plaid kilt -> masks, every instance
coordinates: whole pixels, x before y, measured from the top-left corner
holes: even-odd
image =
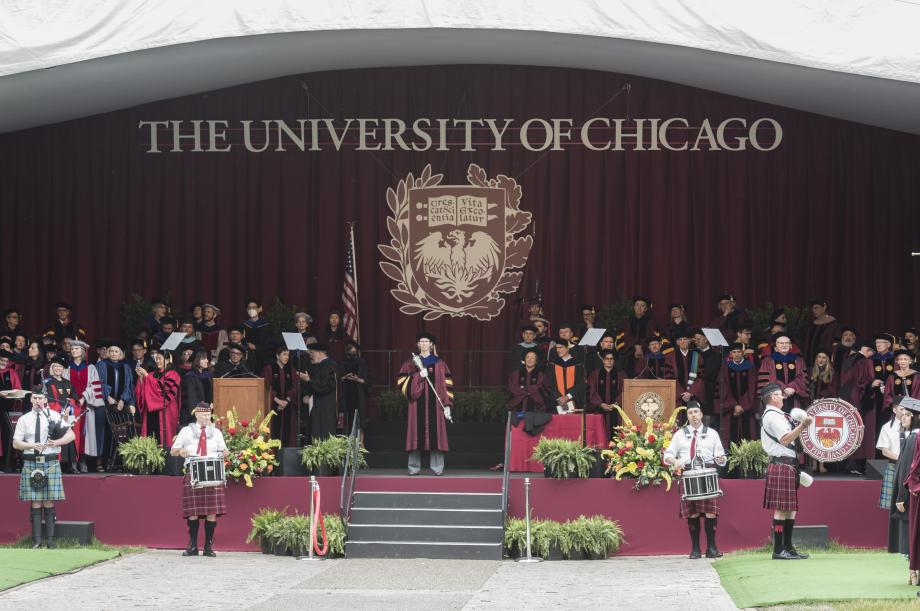
[[[59,461],[55,458],[49,459],[43,464],[38,463],[24,456],[24,465],[20,476],[19,501],[56,501],[65,499],[62,474]],[[47,479],[46,485],[40,489],[32,489],[30,477],[34,469],[40,469],[45,472]]]
[[[879,508],[891,511],[892,503],[895,491],[895,486],[896,464],[889,462],[886,466],[883,476],[879,504]]]
[[[770,463],[767,469],[765,485],[763,507],[779,511],[796,511],[798,507],[797,495],[798,481],[798,471],[793,465]]]
[[[183,480],[182,507],[183,518],[215,514],[219,516],[226,514],[225,485],[213,487],[192,488],[190,481],[190,475],[186,473]]]

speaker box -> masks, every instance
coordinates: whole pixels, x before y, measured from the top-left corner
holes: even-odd
[[[299,452],[302,449],[298,447],[285,447],[281,449],[279,457],[280,465],[278,473],[281,476],[307,476],[307,471],[302,464]]]
[[[887,459],[871,459],[866,462],[865,478],[869,480],[882,480],[884,473],[889,462]]]
[[[180,456],[175,456],[167,455],[165,473],[171,476],[182,476],[183,474],[184,458]]]

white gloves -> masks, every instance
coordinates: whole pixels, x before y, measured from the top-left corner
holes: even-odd
[[[451,412],[451,408],[449,406],[445,406],[443,409],[445,419],[450,422],[452,422]]]
[[[428,378],[429,374],[427,368],[423,368],[419,370],[419,374],[423,379]]]

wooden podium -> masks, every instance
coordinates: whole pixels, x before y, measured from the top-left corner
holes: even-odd
[[[270,401],[270,390],[268,382],[261,378],[214,378],[213,383],[213,392],[216,417],[225,418],[227,413],[235,406],[238,418],[252,420],[259,412],[264,418]]]
[[[624,385],[622,407],[629,417],[634,423],[644,422],[647,417],[652,416],[654,420],[663,421],[669,419],[676,406],[676,381],[672,380],[644,379],[626,379]]]

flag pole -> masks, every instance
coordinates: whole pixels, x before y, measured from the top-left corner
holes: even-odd
[[[352,259],[352,273],[354,280],[355,306],[355,339],[360,345],[360,325],[359,302],[359,284],[357,274],[357,265],[355,243],[354,228],[357,222],[353,221],[349,221],[350,240]]]

